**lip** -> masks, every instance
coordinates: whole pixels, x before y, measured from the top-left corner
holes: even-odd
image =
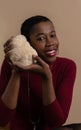
[[[54,48],[53,50],[49,50],[45,52],[46,55],[50,57],[57,55],[56,54],[56,50]]]

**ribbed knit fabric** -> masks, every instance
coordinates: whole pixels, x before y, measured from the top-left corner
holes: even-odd
[[[76,74],[76,66],[75,62],[70,59],[58,57],[54,63],[50,64],[50,67],[52,74],[54,86],[55,86],[56,100],[47,106],[44,106],[42,102],[42,96],[41,77],[38,75],[33,74],[35,73],[29,73],[29,82],[28,79],[28,72],[26,71],[21,72],[20,90],[19,91],[18,103],[16,109],[14,110],[9,109],[2,101],[0,98],[0,125],[1,126],[3,126],[10,122],[10,130],[32,130],[33,126],[29,121],[29,117],[31,117],[32,121],[39,122],[38,125],[38,129],[36,130],[51,130],[51,128],[54,128],[62,125],[66,120],[68,116],[72,100],[73,88],[75,80]],[[0,79],[0,97],[3,93],[4,92],[11,75],[11,68],[9,64],[8,64],[6,60],[5,59],[2,65]],[[29,104],[28,93],[28,83],[30,87],[30,102]],[[30,108],[29,106],[30,104]]]

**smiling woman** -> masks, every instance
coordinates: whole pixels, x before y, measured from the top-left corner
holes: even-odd
[[[76,66],[75,62],[71,59],[66,58],[57,56],[59,47],[59,40],[58,40],[54,26],[51,20],[44,16],[36,15],[25,20],[22,25],[21,28],[21,34],[24,35],[32,47],[37,51],[38,55],[32,56],[33,60],[36,60],[37,62],[30,65],[26,65],[25,67],[22,63],[22,65],[18,62],[13,63],[11,62],[10,64],[10,53],[13,48],[10,46],[12,42],[9,41],[13,40],[13,37],[5,43],[4,48],[5,54],[5,58],[2,65],[0,79],[0,124],[1,126],[5,126],[9,121],[10,125],[10,129],[13,130],[53,130],[59,129],[59,128],[63,130],[68,130],[71,128],[64,126],[66,127],[63,126],[68,116],[72,100],[72,99],[74,84],[76,76]],[[23,44],[22,47],[23,49]]]
[[[55,29],[53,24],[48,18],[37,16],[38,18],[34,23],[33,20],[34,22],[34,17],[32,17],[32,22],[31,19],[27,20],[22,24],[21,33],[27,37],[27,39],[30,43],[37,51],[39,55],[40,56],[47,62],[52,62],[53,59],[54,61],[54,57],[55,58],[58,51],[58,47],[59,43],[58,39],[56,35]],[[31,32],[31,36],[30,34]],[[49,61],[50,59],[51,61]]]

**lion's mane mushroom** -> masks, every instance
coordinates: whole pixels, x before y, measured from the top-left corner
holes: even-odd
[[[33,62],[32,55],[36,55],[37,56],[38,55],[36,51],[29,43],[26,39],[24,35],[17,35],[17,36],[13,38],[11,43],[13,47],[12,51],[11,49],[11,54],[10,58],[13,64],[15,62],[20,62],[21,64],[25,66],[28,65],[32,64]]]

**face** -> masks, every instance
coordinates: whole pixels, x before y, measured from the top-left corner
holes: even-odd
[[[54,62],[55,61],[58,50],[59,43],[57,38],[55,30],[53,24],[51,22],[47,21],[48,22],[41,22],[35,25],[34,26],[31,33],[30,34],[30,43],[33,47],[34,48],[35,48],[38,53],[38,54],[42,59],[48,63]]]

